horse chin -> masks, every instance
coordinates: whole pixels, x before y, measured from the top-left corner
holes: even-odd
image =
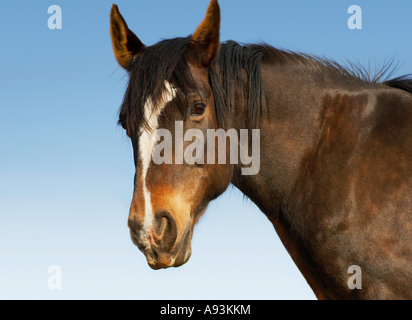
[[[191,249],[191,236],[189,232],[173,250],[172,253],[166,252],[160,252],[154,251],[150,254],[146,254],[146,258],[149,266],[154,270],[165,269],[173,267],[177,268],[185,264],[190,258],[192,250]]]
[[[155,258],[149,257],[151,256],[146,256],[148,265],[154,270],[165,269],[173,267],[176,268],[181,266],[185,264],[190,258],[191,254],[191,250],[190,247],[187,251],[183,251],[175,256],[174,257],[167,254],[160,255]]]
[[[163,258],[157,259],[155,260],[148,257],[147,258],[147,262],[150,268],[154,270],[166,269],[171,268],[177,268],[183,265],[188,261],[189,261],[191,253],[189,252],[186,258],[186,256],[182,257],[176,256],[178,257],[168,258]]]

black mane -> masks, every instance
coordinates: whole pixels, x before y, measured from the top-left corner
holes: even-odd
[[[261,63],[265,61],[283,65],[287,64],[309,68],[315,71],[353,79],[367,83],[378,84],[400,89],[412,93],[412,80],[408,75],[389,80],[386,76],[392,64],[387,64],[376,74],[372,76],[365,68],[352,64],[348,67],[344,67],[332,60],[289,51],[280,50],[266,44],[260,44],[242,45],[233,41],[228,41],[221,44],[218,57],[209,69],[209,82],[214,94],[219,127],[226,128],[233,117],[235,108],[235,102],[240,97],[243,106],[248,106],[247,114],[249,126],[257,129],[264,115],[265,109],[265,95],[262,82]],[[186,53],[189,48],[191,37],[164,40],[151,47],[145,48],[143,52],[132,60],[129,73],[130,79],[119,115],[119,123],[132,134],[136,134],[141,126],[146,124],[144,116],[144,106],[148,98],[153,100],[153,105],[157,106],[165,89],[165,80],[181,90],[183,94],[197,88],[189,69]],[[179,110],[184,114],[184,110]]]
[[[184,94],[197,87],[192,77],[185,54],[189,48],[191,37],[164,40],[153,46],[148,48],[131,62],[129,74],[130,78],[119,116],[119,123],[132,134],[136,134],[141,126],[146,125],[144,114],[144,106],[148,98],[152,99],[154,107],[158,104],[165,89],[165,80],[181,90]],[[249,107],[248,112],[251,124],[261,120],[263,115],[264,93],[260,66],[263,55],[262,46],[244,46],[232,41],[221,44],[218,57],[209,70],[209,82],[214,93],[217,117],[220,127],[227,128],[235,109],[235,97],[239,95],[243,101],[248,100]],[[246,72],[248,87],[243,89],[243,72]],[[183,115],[185,110],[180,110]]]
[[[153,105],[157,106],[165,89],[165,81],[168,81],[184,92],[191,88],[195,87],[188,65],[186,58],[186,53],[190,43],[190,38],[176,38],[162,41],[155,45],[144,49],[144,51],[132,60],[129,69],[129,81],[127,89],[125,93],[119,116],[119,123],[132,134],[136,134],[142,125],[147,125],[144,113],[144,107],[147,100],[152,99]]]

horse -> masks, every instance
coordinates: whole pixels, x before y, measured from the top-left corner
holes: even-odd
[[[181,266],[189,260],[194,226],[210,204],[232,184],[259,207],[273,225],[284,246],[318,299],[412,299],[412,79],[407,76],[391,79],[368,79],[362,73],[328,59],[277,49],[267,44],[242,44],[232,41],[220,42],[220,8],[217,0],[211,0],[204,19],[191,36],[164,40],[146,47],[128,27],[117,6],[113,4],[110,15],[110,32],[115,59],[128,72],[129,80],[119,113],[119,122],[132,142],[135,166],[134,189],[128,220],[131,240],[144,254],[150,267],[156,269]],[[182,140],[176,137],[184,132],[208,134],[209,130],[246,131],[245,137],[252,138],[254,130],[258,130],[259,170],[252,174],[244,174],[245,164],[240,161],[218,161],[209,152],[221,147],[219,143],[208,149],[207,160],[182,161],[181,151],[189,147],[196,137],[192,134]],[[206,141],[199,139],[188,155],[205,150]],[[227,160],[232,154],[227,145],[223,152]],[[156,162],[152,156],[156,150],[158,158],[172,160]],[[176,149],[166,147],[171,141],[176,143]],[[246,145],[252,149],[252,142],[247,139]]]

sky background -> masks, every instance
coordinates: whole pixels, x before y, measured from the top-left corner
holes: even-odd
[[[128,211],[132,195],[134,170],[132,148],[127,136],[117,124],[117,114],[127,82],[127,75],[117,64],[112,53],[109,31],[109,15],[112,1],[45,0],[18,0],[1,2],[0,40],[0,299],[315,299],[313,293],[285,250],[268,219],[233,187],[211,204],[195,229],[192,246],[193,252],[190,261],[180,268],[154,271],[149,268],[143,255],[131,242],[127,225]],[[399,63],[395,76],[412,72],[412,2],[408,0],[382,1],[314,0],[310,1],[284,0],[221,0],[222,19],[221,39],[245,42],[266,42],[277,47],[329,57],[343,64],[348,60],[375,67],[393,58]],[[162,39],[192,34],[204,16],[209,0],[165,0],[139,1],[116,0],[130,28],[149,46]],[[351,30],[347,27],[348,7],[353,4],[360,5],[363,16],[363,30]],[[50,30],[47,26],[49,5],[59,5],[62,9],[62,30]],[[48,285],[48,267],[56,264],[62,269],[62,290],[49,290]]]

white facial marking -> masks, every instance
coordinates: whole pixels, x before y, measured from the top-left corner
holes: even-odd
[[[142,186],[144,198],[145,217],[144,218],[144,230],[149,233],[153,223],[153,213],[150,192],[147,188],[146,183],[146,177],[151,162],[153,149],[157,143],[155,132],[158,127],[158,119],[166,104],[173,100],[176,95],[176,90],[171,86],[169,82],[165,81],[166,89],[162,96],[161,107],[154,106],[150,98],[144,106],[145,112],[145,118],[148,124],[148,128],[144,126],[140,129],[139,152],[140,159],[142,166]]]

